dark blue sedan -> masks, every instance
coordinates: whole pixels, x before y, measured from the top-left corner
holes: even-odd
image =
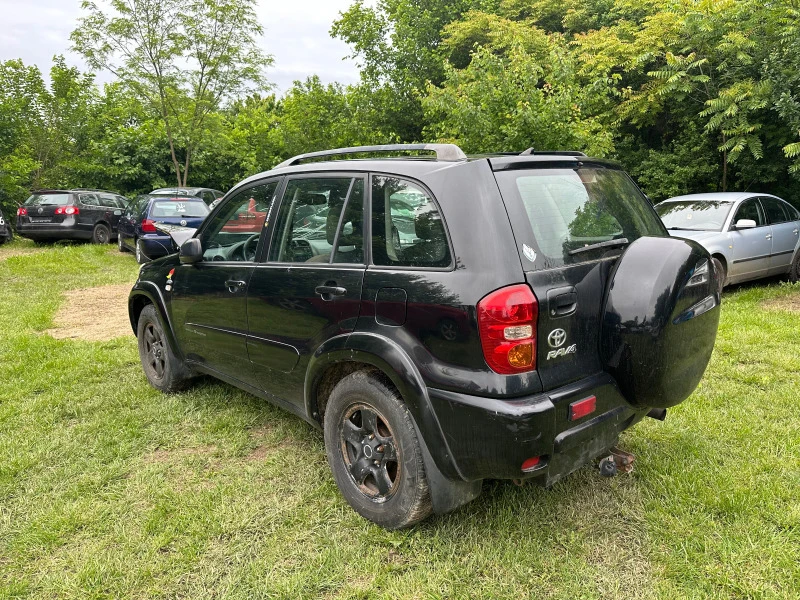
[[[171,238],[166,232],[157,230],[157,225],[171,225],[192,228],[198,228],[210,211],[202,199],[193,197],[181,197],[167,198],[160,196],[144,195],[131,202],[119,221],[118,227],[119,251],[131,250],[135,252],[137,261],[141,264],[178,251]]]

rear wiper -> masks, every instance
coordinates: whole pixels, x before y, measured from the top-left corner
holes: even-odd
[[[568,254],[573,255],[597,249],[628,245],[630,241],[626,238],[619,238],[617,239],[609,240],[588,245],[569,251]]]

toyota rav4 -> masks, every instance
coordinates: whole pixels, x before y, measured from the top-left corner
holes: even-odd
[[[694,391],[712,353],[719,317],[719,291],[709,253],[694,241],[671,238],[645,196],[616,164],[574,152],[528,152],[469,158],[455,145],[431,144],[347,148],[298,156],[235,186],[196,231],[182,231],[180,252],[144,265],[129,297],[129,313],[145,374],[153,387],[168,393],[185,387],[196,374],[208,374],[277,404],[323,430],[328,462],[342,495],[359,514],[387,528],[407,527],[434,512],[446,512],[477,497],[485,478],[534,479],[547,487],[616,445],[620,433],[648,415],[659,418]]]

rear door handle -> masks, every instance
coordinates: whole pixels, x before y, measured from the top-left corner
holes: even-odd
[[[344,296],[347,292],[346,288],[338,286],[332,285],[322,285],[315,288],[315,293],[321,296],[323,300],[331,300],[337,296]]]
[[[798,234],[798,230],[796,227],[793,231],[793,234],[797,235]]]
[[[564,287],[548,290],[547,297],[547,302],[551,317],[560,317],[570,315],[576,311],[577,307],[577,292],[573,286]]]
[[[226,280],[225,284],[227,288],[230,293],[235,293],[242,289],[246,286],[246,282],[238,280]]]
[[[768,240],[772,239],[772,235],[771,234],[767,234],[766,237],[767,241]]]

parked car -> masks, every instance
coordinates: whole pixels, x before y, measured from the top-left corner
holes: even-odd
[[[138,264],[173,253],[178,250],[169,234],[158,229],[159,225],[169,225],[194,228],[198,227],[209,213],[209,208],[200,198],[188,196],[174,197],[143,195],[130,203],[119,221],[119,230],[118,245],[121,252],[128,250],[134,251]]]
[[[328,461],[342,495],[359,514],[387,528],[407,527],[434,512],[446,512],[477,497],[483,479],[532,479],[547,487],[616,445],[620,433],[647,416],[664,419],[667,408],[684,401],[698,384],[712,352],[719,318],[719,296],[709,253],[695,241],[671,238],[645,196],[616,164],[577,153],[535,153],[469,158],[454,144],[433,144],[352,148],[300,155],[238,184],[176,254],[144,265],[129,297],[129,313],[145,375],[153,386],[167,393],[184,388],[198,374],[208,374],[271,401],[323,429]],[[400,150],[433,151],[437,158],[374,157]],[[373,153],[370,159],[310,161],[363,152]],[[243,210],[254,215],[247,230],[235,226]],[[414,233],[400,232],[411,219]]]
[[[788,274],[792,282],[800,280],[800,212],[782,199],[766,194],[742,192],[687,195],[671,198],[654,207],[672,236],[696,240],[710,252],[715,267],[720,273],[720,292],[724,285],[775,275]]]
[[[6,221],[3,215],[2,211],[0,211],[0,245],[13,240],[13,231],[9,222]]]
[[[150,195],[174,197],[179,196],[191,196],[201,198],[207,205],[211,205],[214,201],[224,196],[224,192],[209,188],[187,187],[180,187],[178,188],[162,188],[153,190]]]
[[[64,239],[90,240],[95,243],[109,243],[116,237],[118,221],[128,203],[127,198],[111,192],[79,188],[66,190],[45,190],[35,191],[17,211],[16,224],[17,233],[23,237],[38,241],[54,241]]]

